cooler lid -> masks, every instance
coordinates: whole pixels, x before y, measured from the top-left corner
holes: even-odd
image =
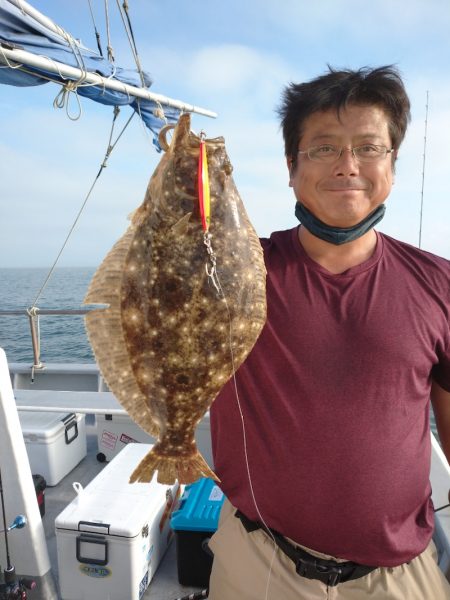
[[[23,435],[25,439],[32,441],[42,440],[43,439],[48,440],[58,435],[65,430],[66,424],[72,419],[78,418],[74,413],[33,412],[35,411],[25,412],[19,410],[19,418]]]
[[[151,521],[152,509],[148,497],[137,498],[126,493],[117,494],[113,497],[105,496],[101,497],[85,491],[65,509],[55,520],[55,526],[57,530],[68,530],[76,532],[86,532],[111,536],[117,536],[131,539],[140,535],[144,526]]]
[[[173,530],[200,531],[216,531],[221,510],[225,497],[222,491],[212,479],[206,478],[202,478],[193,484],[186,486],[185,490],[182,497],[179,510],[173,512],[171,519],[171,525]]]

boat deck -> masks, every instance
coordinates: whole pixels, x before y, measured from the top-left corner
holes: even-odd
[[[17,406],[21,410],[28,410],[81,412],[86,414],[87,455],[76,468],[69,473],[56,487],[48,487],[45,492],[45,513],[43,521],[52,568],[56,582],[58,581],[55,519],[60,513],[75,497],[76,493],[71,484],[76,481],[85,487],[106,465],[97,461],[98,444],[97,440],[96,415],[104,415],[105,413],[124,414],[124,410],[111,395],[95,364],[59,364],[47,365],[45,369],[36,373],[34,382],[30,382],[30,366],[19,363],[9,364],[12,385],[15,393]],[[146,600],[174,600],[200,590],[182,586],[178,583],[175,545],[173,541],[143,597]],[[448,504],[448,492],[450,488],[450,468],[436,439],[432,434],[432,454],[430,478],[433,492],[432,496],[435,507],[442,507]],[[434,537],[439,555],[439,565],[450,582],[450,506],[436,513],[436,528]],[[202,454],[206,457],[210,453],[209,418],[204,423],[207,434],[203,440]]]
[[[72,486],[72,482],[78,482],[85,486],[102,470],[106,463],[101,463],[96,460],[97,448],[97,437],[94,419],[88,415],[86,422],[87,448],[87,455],[56,487],[47,487],[45,491],[45,513],[43,521],[49,554],[55,579],[58,582],[57,554],[55,528],[55,519],[66,506],[75,498],[76,494]],[[143,596],[143,600],[173,600],[200,590],[201,589],[182,586],[178,583],[177,575],[176,552],[175,543],[172,542],[155,575]]]

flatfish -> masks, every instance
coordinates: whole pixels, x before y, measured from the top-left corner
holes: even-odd
[[[165,152],[151,177],[143,203],[132,215],[130,227],[108,254],[94,275],[85,298],[85,304],[108,304],[107,308],[91,311],[86,318],[87,332],[101,372],[109,387],[134,421],[145,431],[157,438],[156,443],[131,475],[130,482],[151,480],[157,469],[160,483],[190,483],[203,476],[217,478],[197,449],[194,437],[196,427],[220,390],[249,354],[266,321],[265,268],[259,240],[249,220],[232,178],[232,167],[226,151],[223,137],[204,140],[209,168],[210,201],[211,213],[209,231],[203,229],[199,205],[198,162],[201,138],[190,131],[190,114],[181,115],[169,144],[166,138],[167,128],[161,131],[160,143]]]

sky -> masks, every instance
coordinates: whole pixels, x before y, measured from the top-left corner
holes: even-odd
[[[387,214],[377,229],[413,245],[419,245],[420,216],[423,198],[421,248],[450,259],[450,34],[450,3],[446,0],[374,0],[368,4],[357,0],[186,0],[129,0],[132,23],[141,63],[153,80],[152,91],[218,112],[217,119],[194,116],[193,130],[203,129],[209,138],[223,134],[234,171],[234,179],[253,225],[260,236],[268,236],[270,232],[295,226],[294,199],[288,180],[282,137],[276,110],[284,87],[290,82],[305,82],[325,72],[328,64],[336,68],[357,68],[396,64],[402,75],[412,104],[412,119],[397,162],[395,183],[387,202]],[[103,160],[111,128],[112,110],[81,97],[81,115],[73,97],[67,110],[52,107],[59,88],[52,83],[28,89],[0,85],[0,267],[49,267],[55,260]],[[59,260],[58,266],[97,266],[126,229],[128,215],[142,202],[147,183],[161,156],[154,150],[150,137],[138,120],[134,119],[118,143]],[[96,47],[88,0],[36,0],[31,4],[91,48]],[[134,64],[114,1],[109,2],[112,41],[117,65],[133,68]],[[98,29],[106,44],[103,0],[91,0]],[[119,120],[124,125],[131,110],[123,107]],[[428,107],[425,165],[424,146],[427,93]]]

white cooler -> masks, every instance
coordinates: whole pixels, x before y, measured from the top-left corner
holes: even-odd
[[[150,444],[154,442],[154,438],[141,429],[128,415],[115,415],[105,414],[107,415],[96,414],[96,421],[98,451],[97,458],[100,462],[109,461],[117,455],[127,444],[136,442]]]
[[[71,413],[33,412],[19,412],[20,422],[32,473],[42,475],[45,479],[48,486],[54,486],[64,477],[85,457],[87,452],[86,441],[85,416],[80,414]]]
[[[157,483],[155,478],[149,483],[128,483],[131,473],[152,446],[147,444],[128,444],[72,502],[55,520],[59,581],[62,600],[139,600],[149,584],[172,538],[170,516],[176,505],[181,491],[178,484],[170,486]]]
[[[152,443],[156,440],[138,426],[128,415],[104,415],[96,414],[96,420],[98,451],[97,458],[100,462],[111,460],[121,450],[128,444],[137,442],[142,443]],[[213,464],[211,444],[209,411],[207,412],[197,427],[196,432],[196,440],[198,448],[202,455],[209,465],[213,468]]]

